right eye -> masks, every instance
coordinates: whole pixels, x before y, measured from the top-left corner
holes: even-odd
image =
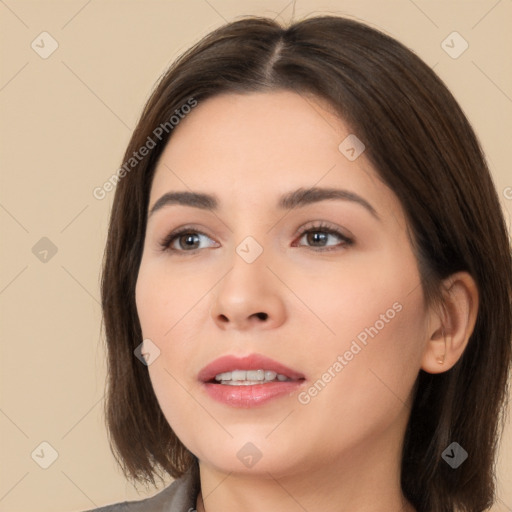
[[[162,251],[166,251],[173,252],[178,254],[186,252],[190,253],[194,253],[196,250],[210,246],[210,248],[213,244],[208,245],[204,247],[201,247],[197,245],[200,241],[200,237],[204,237],[209,238],[208,235],[197,230],[185,227],[177,231],[173,231],[162,240],[160,244]]]

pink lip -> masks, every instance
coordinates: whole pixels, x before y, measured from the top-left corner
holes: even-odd
[[[202,369],[198,375],[198,380],[202,383],[207,394],[212,398],[222,403],[235,407],[248,408],[263,404],[274,398],[289,394],[304,385],[305,379],[304,375],[260,354],[253,354],[246,357],[225,356],[217,359]],[[217,374],[235,370],[257,370],[259,369],[270,370],[288,377],[292,381],[276,381],[263,384],[240,386],[223,385],[212,381]]]

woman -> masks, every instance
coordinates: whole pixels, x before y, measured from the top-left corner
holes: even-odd
[[[482,511],[494,502],[493,466],[506,403],[506,383],[511,360],[512,278],[510,245],[498,199],[478,140],[453,96],[431,69],[402,44],[372,28],[349,19],[327,16],[306,19],[284,28],[270,19],[249,17],[218,28],[179,58],[162,78],[143,111],[119,172],[104,262],[102,301],[109,358],[107,421],[113,450],[128,479],[153,483],[163,473],[178,479],[151,499],[108,506],[99,510],[223,511],[227,510],[388,511]]]

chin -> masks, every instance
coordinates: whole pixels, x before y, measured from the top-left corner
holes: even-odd
[[[199,450],[194,452],[201,462],[223,473],[234,473],[238,474],[269,477],[269,473],[275,477],[288,475],[294,473],[302,465],[300,453],[291,444],[273,443],[269,439],[265,439],[266,433],[259,436],[247,436],[231,438],[224,443],[216,442],[216,450],[212,452],[210,442],[204,451]]]

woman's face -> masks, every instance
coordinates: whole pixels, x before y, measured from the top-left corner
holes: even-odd
[[[394,193],[379,180],[353,133],[318,100],[283,91],[270,93],[226,94],[200,103],[176,128],[159,161],[150,193],[149,211],[160,201],[149,217],[143,255],[136,290],[137,308],[146,348],[153,356],[147,370],[165,418],[182,442],[201,462],[224,472],[271,472],[275,477],[321,466],[380,456],[401,442],[412,402],[411,394],[427,339],[428,321],[417,264],[408,239],[403,211]],[[216,207],[204,202],[196,205],[160,199],[171,192],[201,193],[216,197]],[[242,358],[256,354],[273,360],[264,362],[256,357],[203,369],[222,356]],[[312,188],[346,191],[331,195],[295,193]],[[187,233],[172,239],[165,251],[161,244],[170,234],[184,228]],[[263,377],[274,382],[251,383]],[[228,373],[237,370],[249,370],[257,373]]]

